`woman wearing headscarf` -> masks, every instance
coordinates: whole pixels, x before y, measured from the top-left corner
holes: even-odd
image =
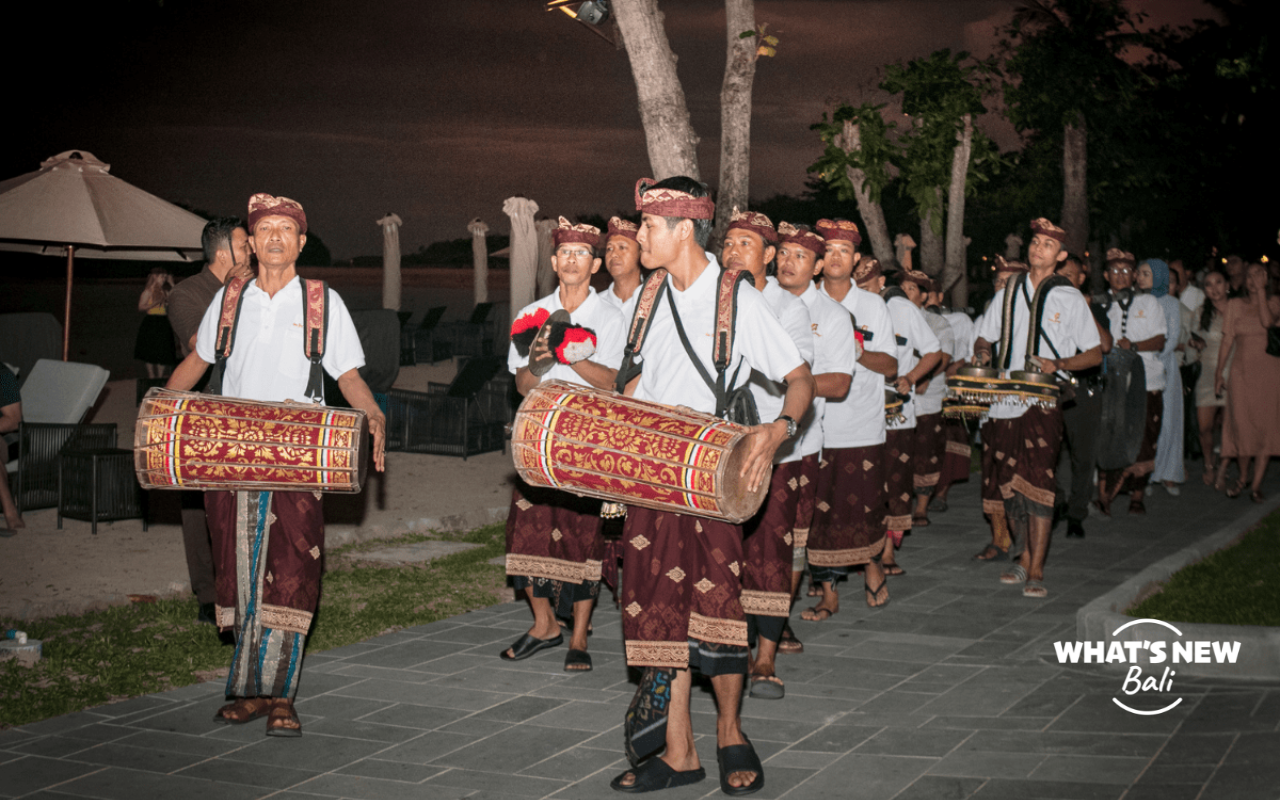
[[[1255,462],[1252,478],[1252,500],[1262,502],[1261,484],[1271,455],[1280,454],[1280,359],[1267,353],[1268,329],[1280,322],[1280,298],[1271,293],[1266,267],[1257,263],[1247,267],[1244,284],[1246,296],[1231,299],[1228,304],[1215,378],[1215,394],[1228,389],[1222,448],[1223,459],[1239,458],[1240,480],[1227,494],[1237,498],[1247,484],[1249,462]],[[1233,359],[1228,384],[1224,373],[1228,359]]]
[[[1186,480],[1183,462],[1184,444],[1184,422],[1182,385],[1176,350],[1180,339],[1181,327],[1181,304],[1170,292],[1170,271],[1167,263],[1159,259],[1148,259],[1139,266],[1137,276],[1137,287],[1148,292],[1157,299],[1164,314],[1167,331],[1159,357],[1164,369],[1166,383],[1163,398],[1164,406],[1160,432],[1156,447],[1155,465],[1151,478],[1152,482],[1162,482],[1171,496],[1181,494],[1178,485]]]

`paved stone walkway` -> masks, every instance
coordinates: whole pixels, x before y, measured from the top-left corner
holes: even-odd
[[[1027,798],[1157,800],[1280,797],[1280,677],[1271,685],[1177,681],[1181,705],[1163,716],[1133,716],[1112,704],[1123,676],[1090,666],[1058,666],[1051,642],[1075,639],[1075,612],[1082,604],[1248,509],[1248,499],[1229,501],[1191,482],[1176,500],[1158,490],[1147,517],[1092,521],[1085,541],[1055,537],[1047,577],[1050,599],[1035,602],[996,581],[1001,567],[968,560],[986,539],[973,484],[955,489],[951,510],[908,538],[898,558],[909,574],[890,579],[891,603],[881,611],[866,608],[859,586],[844,589],[842,611],[827,622],[793,624],[807,651],[779,661],[788,694],[782,701],[744,700],[744,725],[766,766],[765,798]],[[625,767],[620,724],[633,690],[622,656],[619,613],[603,599],[595,618],[593,673],[563,673],[564,647],[509,665],[495,656],[530,624],[524,604],[502,605],[308,657],[297,705],[307,733],[295,740],[265,738],[260,721],[243,727],[214,726],[209,720],[221,701],[221,684],[200,684],[0,732],[0,797],[127,800],[228,798],[597,798],[613,796],[606,784]],[[695,730],[708,781],[659,795],[670,799],[718,796],[712,695],[694,693]]]

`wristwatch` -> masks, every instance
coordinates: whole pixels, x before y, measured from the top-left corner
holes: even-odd
[[[788,439],[795,438],[798,432],[798,422],[794,419],[786,415],[781,415],[774,421],[785,421],[787,425],[786,436]]]

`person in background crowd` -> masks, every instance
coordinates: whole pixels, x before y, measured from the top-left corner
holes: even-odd
[[[1063,414],[1065,435],[1059,463],[1061,468],[1065,460],[1068,469],[1059,469],[1056,505],[1062,509],[1068,522],[1066,535],[1071,538],[1083,538],[1085,534],[1083,523],[1087,516],[1099,443],[1098,433],[1102,414],[1103,371],[1100,364],[1071,373],[1076,386],[1074,401],[1064,406]],[[1073,254],[1058,265],[1057,273],[1067,278],[1078,290],[1082,290],[1087,281],[1088,273],[1086,262]],[[1092,318],[1101,343],[1101,352],[1105,355],[1111,351],[1113,340],[1102,319],[1095,314]],[[1087,304],[1090,296],[1084,294]]]
[[[1223,270],[1228,279],[1229,293],[1230,298],[1246,297],[1245,280],[1246,263],[1241,256],[1232,254],[1225,259]]]
[[[1239,458],[1240,476],[1237,484],[1227,493],[1229,497],[1238,497],[1248,482],[1250,461],[1254,464],[1251,496],[1254,502],[1262,502],[1261,484],[1271,456],[1280,453],[1280,359],[1267,353],[1268,329],[1280,321],[1280,298],[1270,293],[1267,269],[1256,262],[1247,268],[1244,286],[1247,295],[1231,300],[1227,309],[1223,338],[1215,373],[1215,395],[1228,391],[1222,450],[1223,458]],[[1233,358],[1228,384],[1225,364]]]
[[[1198,310],[1205,299],[1205,293],[1197,284],[1181,259],[1175,259],[1169,262],[1170,271],[1177,275],[1179,291],[1174,293],[1185,307],[1193,311]]]
[[[1151,481],[1162,483],[1170,495],[1176,496],[1181,493],[1178,485],[1186,480],[1183,463],[1184,445],[1183,437],[1184,423],[1182,385],[1176,350],[1182,337],[1181,318],[1182,306],[1170,293],[1170,271],[1166,263],[1159,259],[1148,259],[1138,266],[1136,281],[1139,289],[1148,292],[1157,299],[1164,314],[1166,327],[1165,341],[1159,355],[1165,377],[1161,429],[1157,440],[1155,460]]]
[[[4,364],[0,362],[0,436],[17,432],[22,422],[22,407],[17,376],[12,373]],[[0,530],[0,537],[11,537],[26,525],[19,513],[9,486],[5,464],[17,457],[18,442],[10,444],[7,440],[0,441],[0,500],[5,520],[5,527]]]
[[[173,345],[173,331],[167,316],[167,308],[170,291],[174,288],[173,275],[163,267],[152,268],[138,303],[138,310],[147,314],[140,326],[135,343],[134,357],[145,363],[148,379],[162,378],[177,362]]]
[[[248,233],[237,217],[219,217],[207,223],[202,233],[205,264],[200,272],[179,282],[169,295],[168,315],[179,352],[184,360],[194,349],[200,324],[207,309],[221,288],[237,278],[253,278]],[[204,504],[204,493],[196,490],[181,491],[183,540],[191,587],[199,602],[198,621],[216,625],[215,607],[216,593],[213,553]],[[203,378],[193,389],[202,391],[207,379]]]
[[[1228,283],[1225,274],[1216,270],[1208,273],[1203,282],[1206,299],[1202,307],[1195,312],[1193,328],[1189,345],[1190,352],[1195,353],[1201,368],[1195,386],[1194,401],[1197,417],[1199,438],[1204,460],[1203,482],[1222,491],[1225,477],[1225,459],[1216,457],[1215,436],[1221,429],[1226,397],[1215,392],[1215,375],[1222,343],[1228,303]],[[1230,359],[1223,366],[1224,383],[1230,379]]]
[[[947,497],[951,484],[968,481],[971,467],[972,449],[969,432],[963,419],[943,415],[944,448],[939,481],[926,509],[933,512],[944,512],[948,510]],[[954,375],[960,368],[969,364],[972,358],[976,330],[973,322],[965,312],[943,306],[943,296],[937,284],[929,295],[929,307],[936,308],[952,329],[955,349],[945,375],[937,376],[945,384],[945,379]]]
[[[927,301],[934,292],[935,283],[924,272],[913,270],[907,272],[900,286],[914,305],[923,312],[922,316],[941,344],[941,359],[933,371],[916,384],[913,402],[917,403],[917,422],[912,459],[915,503],[912,513],[913,527],[927,527],[930,523],[928,516],[928,505],[940,480],[942,464],[946,446],[942,408],[945,392],[945,378],[956,347],[956,337],[950,325],[942,316],[936,306],[930,306]]]
[[[638,289],[642,280],[639,246],[636,241],[638,227],[633,223],[616,216],[610,218],[605,236],[604,265],[613,280],[610,286],[598,295],[601,300],[618,311],[622,316],[624,330],[628,329],[638,297]]]
[[[1099,505],[1104,514],[1109,515],[1111,503],[1119,493],[1131,491],[1129,514],[1145,514],[1144,493],[1155,465],[1155,449],[1161,427],[1165,380],[1164,367],[1158,356],[1164,347],[1167,331],[1163,310],[1155,296],[1133,293],[1136,261],[1131,253],[1112,248],[1107,253],[1107,278],[1111,291],[1100,300],[1107,308],[1110,332],[1114,338],[1116,347],[1137,352],[1142,360],[1147,396],[1143,434],[1136,461],[1125,468],[1101,470],[1099,474]]]

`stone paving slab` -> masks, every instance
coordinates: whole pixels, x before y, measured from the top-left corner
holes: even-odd
[[[1179,500],[1157,491],[1146,517],[1089,521],[1086,540],[1055,539],[1047,572],[1048,601],[1029,600],[996,580],[1003,566],[970,561],[987,537],[974,486],[958,486],[936,524],[911,534],[898,557],[908,574],[890,579],[891,604],[868,610],[858,583],[841,585],[841,612],[819,624],[797,619],[809,598],[798,601],[792,623],[807,652],[778,662],[788,693],[783,701],[743,700],[744,727],[765,764],[766,786],[756,797],[934,800],[945,798],[1155,799],[1275,798],[1280,778],[1280,681],[1185,680],[1175,688],[1183,703],[1159,716],[1134,716],[1113,705],[1120,683],[1113,672],[1057,662],[1052,642],[1074,639],[1077,609],[1151,565],[1220,528],[1247,508],[1190,483]],[[306,734],[295,740],[265,738],[260,723],[221,727],[210,720],[221,701],[221,686],[203,683],[0,732],[0,798],[143,800],[150,798],[316,800],[320,798],[597,798],[611,796],[606,784],[624,768],[621,724],[635,684],[621,654],[621,617],[606,593],[594,617],[594,672],[564,673],[564,646],[512,664],[496,656],[530,624],[527,607],[512,602],[308,657],[297,701]],[[712,694],[700,686],[692,699],[696,744],[709,776],[704,783],[660,793],[671,800],[718,796]]]

